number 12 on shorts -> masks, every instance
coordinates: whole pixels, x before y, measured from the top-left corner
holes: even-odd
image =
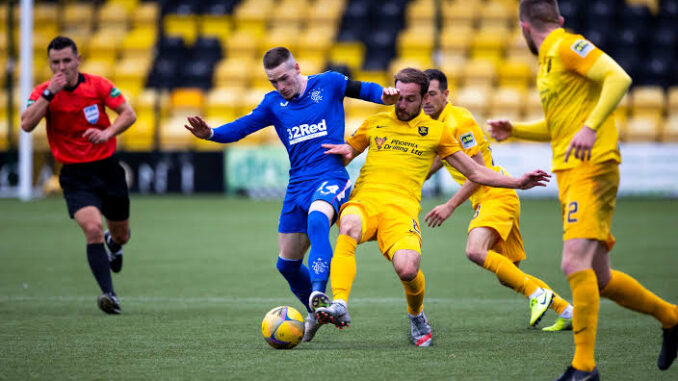
[[[568,204],[567,209],[567,222],[569,223],[573,223],[578,221],[578,217],[577,219],[576,214],[578,211],[578,203],[577,201],[573,201]]]

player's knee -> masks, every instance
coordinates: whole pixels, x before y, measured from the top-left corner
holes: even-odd
[[[418,273],[419,269],[418,266],[411,264],[407,264],[400,267],[401,268],[396,268],[396,272],[399,277],[402,281],[410,281],[416,277]]]
[[[361,240],[360,239],[362,228],[362,223],[359,217],[351,215],[349,215],[342,218],[339,228],[339,232],[340,234],[349,236],[353,238],[357,241]]]
[[[125,230],[123,231],[119,231],[111,232],[112,237],[113,241],[119,244],[120,245],[125,245],[129,240],[130,236],[129,231]]]
[[[297,271],[301,265],[301,261],[286,260],[282,258],[279,257],[276,266],[277,269],[283,276],[290,273],[293,273]]]
[[[469,260],[481,266],[483,265],[487,254],[487,252],[483,250],[481,250],[474,248],[469,248],[467,247],[466,251],[466,255]]]
[[[94,220],[90,221],[83,221],[80,225],[86,237],[88,242],[103,242],[104,235],[103,232],[103,225],[101,222]]]

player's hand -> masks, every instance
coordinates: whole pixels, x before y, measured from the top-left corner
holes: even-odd
[[[348,144],[344,143],[345,144],[331,144],[327,143],[320,146],[327,149],[323,154],[334,154],[343,156],[344,161],[344,165],[348,164],[355,156],[355,152],[353,148]]]
[[[91,143],[96,144],[100,144],[104,143],[109,140],[112,136],[109,129],[102,130],[97,128],[88,128],[83,134],[82,136],[88,139]]]
[[[502,119],[500,120],[488,120],[487,123],[489,126],[489,131],[492,138],[499,142],[508,139],[512,134],[512,123],[508,120]]]
[[[583,161],[590,160],[592,149],[596,139],[596,131],[587,126],[583,126],[574,136],[565,154],[564,162],[567,162],[571,152],[574,148],[574,157]]]
[[[195,116],[191,117],[186,118],[191,125],[185,125],[185,128],[189,131],[195,136],[201,139],[208,139],[212,134],[212,130],[210,126],[199,116]]]
[[[384,87],[382,92],[382,96],[381,98],[382,102],[386,105],[392,105],[396,103],[400,96],[400,91],[397,89],[393,87]]]
[[[58,72],[52,77],[47,87],[53,94],[55,94],[62,90],[66,85],[67,84],[67,80],[66,75],[62,72]]]
[[[435,206],[425,217],[425,220],[429,227],[436,227],[441,226],[444,221],[451,216],[455,209],[455,208],[446,203]]]
[[[524,174],[519,180],[519,185],[518,189],[528,189],[539,186],[544,188],[549,181],[550,181],[551,175],[542,170],[535,170]]]

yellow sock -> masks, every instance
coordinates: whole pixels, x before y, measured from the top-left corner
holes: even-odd
[[[420,314],[423,309],[423,303],[425,292],[425,277],[421,270],[419,270],[417,276],[413,279],[409,281],[401,281],[404,287],[406,296],[407,304],[408,305],[407,310],[409,314],[415,316]]]
[[[574,309],[572,322],[573,326],[575,346],[575,352],[572,366],[579,370],[590,372],[595,368],[594,352],[598,318],[599,306],[599,293],[596,274],[591,268],[568,275],[568,279],[572,292]]]
[[[643,287],[640,283],[630,276],[620,271],[612,270],[610,282],[600,291],[600,295],[612,300],[621,306],[632,310],[654,316],[658,320],[659,320],[664,328],[670,328],[678,324],[678,307],[665,301]]]
[[[356,275],[356,268],[355,253],[358,243],[352,238],[346,235],[339,235],[337,241],[336,247],[331,261],[330,270],[330,278],[332,289],[333,299],[340,299],[347,302],[351,289],[351,287]]]
[[[550,308],[560,315],[569,305],[569,302],[560,297],[557,293],[554,292],[553,302]],[[525,274],[528,277],[540,287],[543,289],[547,289],[553,291],[544,281],[529,274]]]
[[[492,250],[489,250],[484,263],[483,268],[493,272],[501,282],[508,285],[517,292],[522,294],[527,297],[536,291],[539,286],[534,282],[512,262],[504,256]]]

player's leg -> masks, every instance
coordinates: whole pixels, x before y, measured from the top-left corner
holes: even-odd
[[[119,302],[113,288],[108,258],[104,244],[104,240],[102,216],[98,208],[94,206],[87,206],[77,210],[74,214],[74,218],[82,230],[85,236],[87,245],[86,249],[89,266],[103,294],[99,297],[98,302],[99,307],[105,312],[111,314],[120,314]]]
[[[410,249],[399,249],[393,254],[392,261],[394,269],[404,287],[406,296],[408,317],[410,321],[412,340],[415,345],[421,347],[426,347],[431,345],[432,341],[432,330],[424,312],[423,304],[425,293],[425,278],[423,273],[420,269],[420,260],[421,256],[419,251]],[[416,245],[420,245],[420,243],[415,241],[414,237],[410,237],[411,244]]]
[[[278,270],[288,283],[292,292],[301,302],[310,314],[311,310],[308,305],[308,301],[311,291],[311,286],[309,270],[303,263],[304,255],[309,246],[309,240],[305,233],[279,233],[279,247],[280,251],[276,266]]]
[[[586,239],[569,239],[564,242],[562,264],[562,269],[567,276],[572,292],[574,309],[573,314],[573,324],[575,347],[575,354],[571,366],[578,370],[588,372],[593,372],[595,368],[594,352],[597,329],[599,306],[599,298],[598,279],[592,267],[595,254],[602,243],[596,240]]]
[[[120,221],[115,221],[106,219],[107,230],[104,233],[105,244],[109,251],[109,262],[111,270],[116,273],[121,271],[123,260],[123,246],[128,242],[130,237],[129,220],[127,219]]]
[[[130,238],[129,221],[130,202],[128,189],[126,181],[124,169],[114,157],[103,162],[99,177],[104,183],[99,192],[101,195],[101,212],[105,217],[108,230],[104,232],[105,243],[109,251],[109,262],[111,270],[116,273],[120,271],[122,267],[122,246],[126,244]]]
[[[600,295],[609,299],[623,307],[655,317],[662,325],[664,338],[658,361],[658,367],[663,370],[668,369],[676,357],[678,346],[678,306],[668,303],[644,287],[634,278],[620,271],[611,269],[608,251],[604,245],[600,245],[593,262],[593,267],[599,279]]]
[[[353,282],[357,271],[355,257],[356,249],[363,236],[363,222],[366,217],[361,207],[354,205],[348,205],[342,212],[339,224],[339,234],[333,257],[331,261],[330,278],[332,286],[333,300],[330,306],[318,308],[316,314],[321,323],[331,322],[340,328],[350,325],[350,317],[347,310],[347,304]]]

